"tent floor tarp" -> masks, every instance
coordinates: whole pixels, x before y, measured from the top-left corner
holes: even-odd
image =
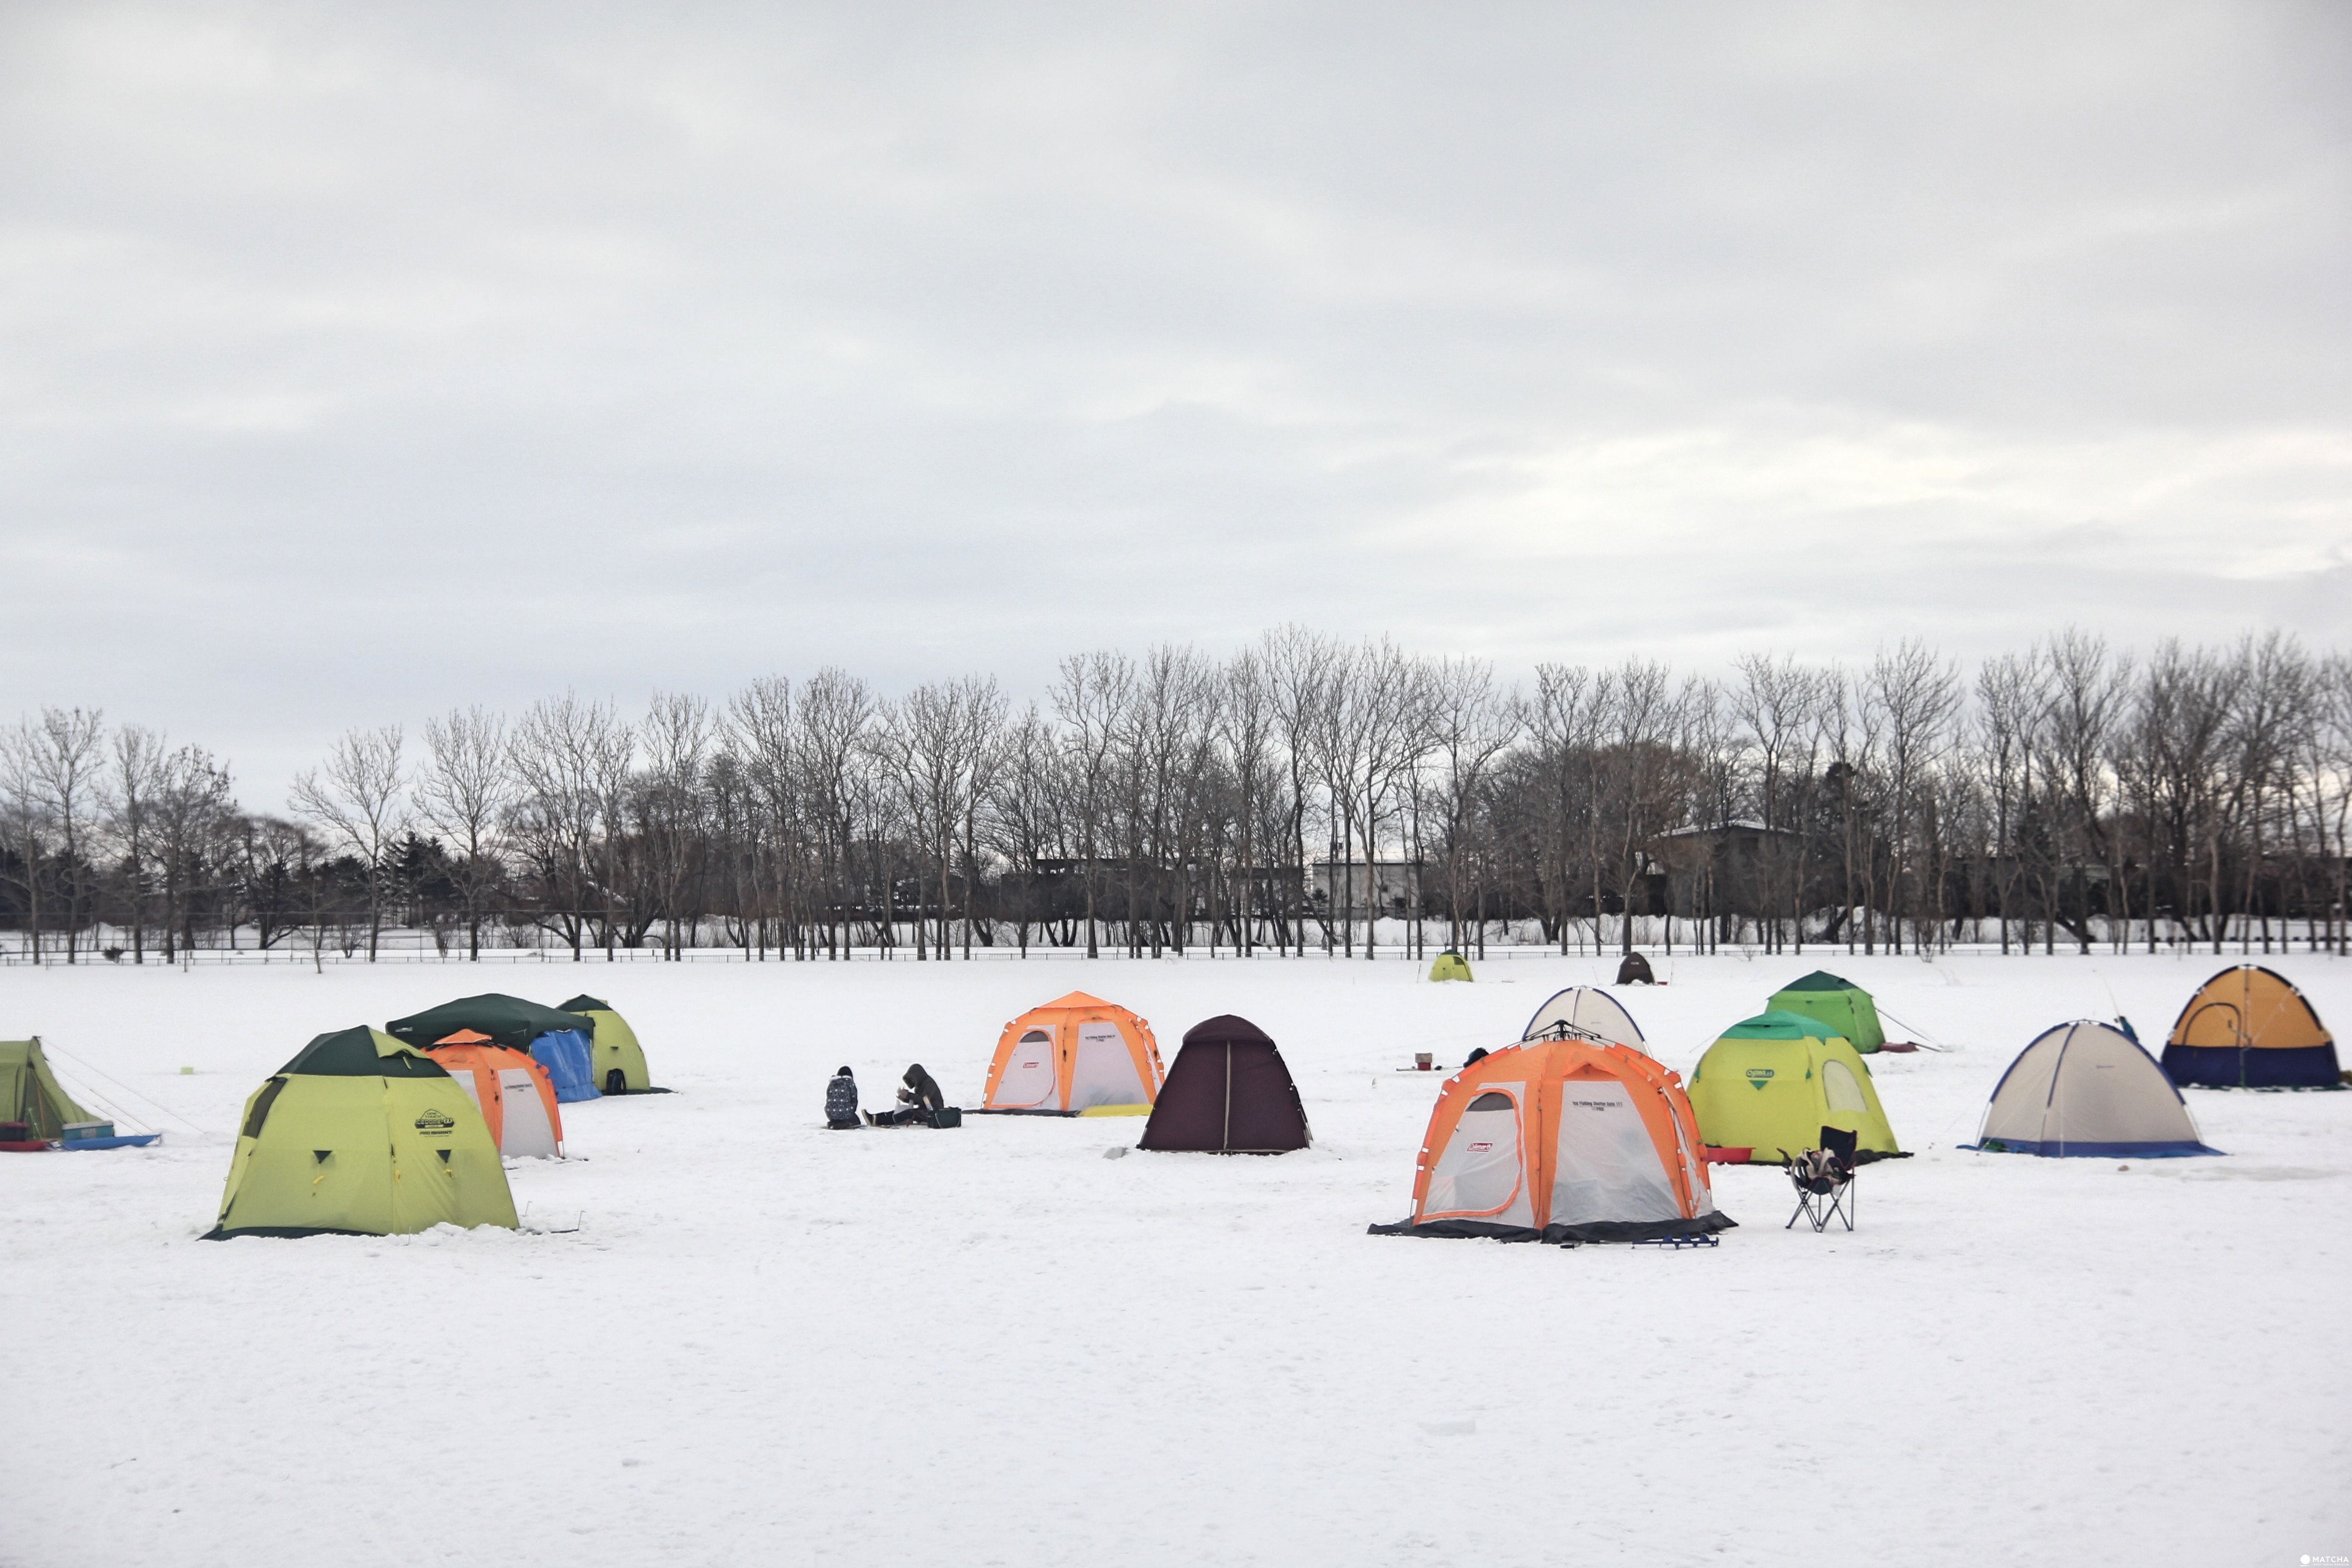
[[[1019,1116],[1065,1118],[1070,1119],[1148,1116],[1152,1109],[1149,1104],[1099,1106],[1073,1110],[1042,1108],[1014,1107],[965,1107],[962,1112],[968,1116]]]
[[[1717,1210],[1691,1217],[1650,1221],[1595,1221],[1549,1226],[1540,1230],[1476,1220],[1442,1219],[1418,1225],[1409,1220],[1368,1226],[1368,1235],[1450,1238],[1486,1238],[1509,1242],[1578,1243],[1621,1243],[1709,1235],[1734,1227],[1737,1222]]]
[[[2056,1141],[2045,1142],[1994,1138],[1958,1145],[1959,1149],[1974,1152],[2022,1153],[2057,1157],[2118,1158],[2173,1158],[2220,1154],[2225,1152],[2200,1142],[2108,1142]]]

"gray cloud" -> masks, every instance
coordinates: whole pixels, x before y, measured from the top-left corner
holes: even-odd
[[[2277,625],[2336,641],[2352,560],[2347,327],[2352,28],[2339,6],[1564,9],[1500,5],[1188,8],[1147,20],[1082,10],[113,7],[14,7],[0,39],[0,636],[19,702],[92,701],[229,750],[259,805],[338,728],[572,687],[625,697],[839,661],[891,683],[982,668],[1034,689],[1062,651],[1172,637],[1223,646],[1286,619],[1527,664],[1644,651],[1702,666],[1751,646],[1845,658],[1915,630],[1967,657],[2076,623],[2135,642]]]

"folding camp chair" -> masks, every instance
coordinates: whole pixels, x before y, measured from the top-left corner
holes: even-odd
[[[1809,1219],[1815,1233],[1823,1232],[1832,1215],[1842,1220],[1849,1232],[1854,1228],[1854,1215],[1858,1204],[1852,1189],[1856,1171],[1857,1132],[1824,1126],[1821,1131],[1822,1147],[1793,1156],[1788,1168],[1798,1195],[1798,1207],[1785,1228],[1792,1228],[1800,1218]]]

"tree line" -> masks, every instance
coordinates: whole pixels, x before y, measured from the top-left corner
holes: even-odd
[[[1853,667],[1756,654],[1713,679],[1636,656],[1605,668],[1544,663],[1517,686],[1478,658],[1431,658],[1287,626],[1223,659],[1179,645],[1065,658],[1045,700],[1016,704],[986,675],[927,683],[893,699],[843,668],[758,679],[725,700],[657,693],[640,714],[567,693],[510,715],[468,707],[425,724],[352,729],[296,780],[282,813],[242,807],[226,763],[205,748],[80,709],[45,708],[0,735],[0,925],[36,960],[170,960],[200,946],[299,947],[374,957],[386,930],[424,930],[448,953],[524,942],[586,952],[727,946],[749,958],[967,957],[979,948],[1361,955],[1516,938],[1598,952],[1635,942],[1906,952],[1996,941],[2003,952],[2198,943],[2345,949],[2348,811],[2352,811],[2352,658],[2272,633],[2211,647],[2166,640],[2140,657],[2074,630],[1965,670],[1913,639]]]

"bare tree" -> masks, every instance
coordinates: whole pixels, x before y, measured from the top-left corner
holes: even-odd
[[[1077,794],[1080,868],[1084,877],[1087,957],[1098,958],[1097,893],[1104,816],[1111,795],[1110,758],[1134,692],[1135,672],[1131,658],[1121,653],[1101,652],[1063,658],[1051,699],[1065,727],[1075,764],[1072,773]]]
[[[289,803],[294,813],[347,847],[362,867],[367,895],[367,944],[370,962],[376,961],[383,918],[383,885],[395,846],[406,828],[402,728],[395,724],[371,731],[353,729],[340,738],[322,766],[298,773]]]
[[[152,835],[164,899],[165,962],[195,947],[199,896],[226,880],[230,850],[241,835],[229,770],[199,745],[182,745],[164,758],[155,784],[152,810]]]
[[[166,755],[163,736],[141,725],[125,725],[114,734],[110,750],[113,765],[105,784],[105,807],[110,819],[121,864],[125,909],[130,921],[133,963],[144,964],[148,924],[146,900],[152,854],[154,798],[162,783]]]
[[[506,882],[503,832],[515,793],[505,719],[477,706],[426,721],[427,753],[415,787],[415,801],[424,820],[456,849],[455,878],[464,907],[469,961],[479,962],[482,921],[488,897]]]
[[[1443,660],[1431,669],[1429,711],[1432,744],[1438,768],[1436,798],[1442,816],[1448,905],[1448,945],[1458,950],[1463,941],[1465,858],[1473,820],[1497,761],[1520,735],[1519,722],[1511,696],[1497,685],[1491,664],[1478,658]]]
[[[1907,912],[1916,925],[1917,899],[1906,883],[1906,874],[1920,856],[1921,831],[1933,814],[1926,803],[1935,773],[1950,738],[1950,726],[1961,701],[1961,688],[1957,670],[1937,657],[1918,638],[1906,638],[1892,650],[1882,650],[1874,661],[1866,689],[1866,701],[1883,720],[1885,742],[1886,828],[1889,864],[1887,908],[1889,944],[1893,952],[1903,952],[1903,923]]]

